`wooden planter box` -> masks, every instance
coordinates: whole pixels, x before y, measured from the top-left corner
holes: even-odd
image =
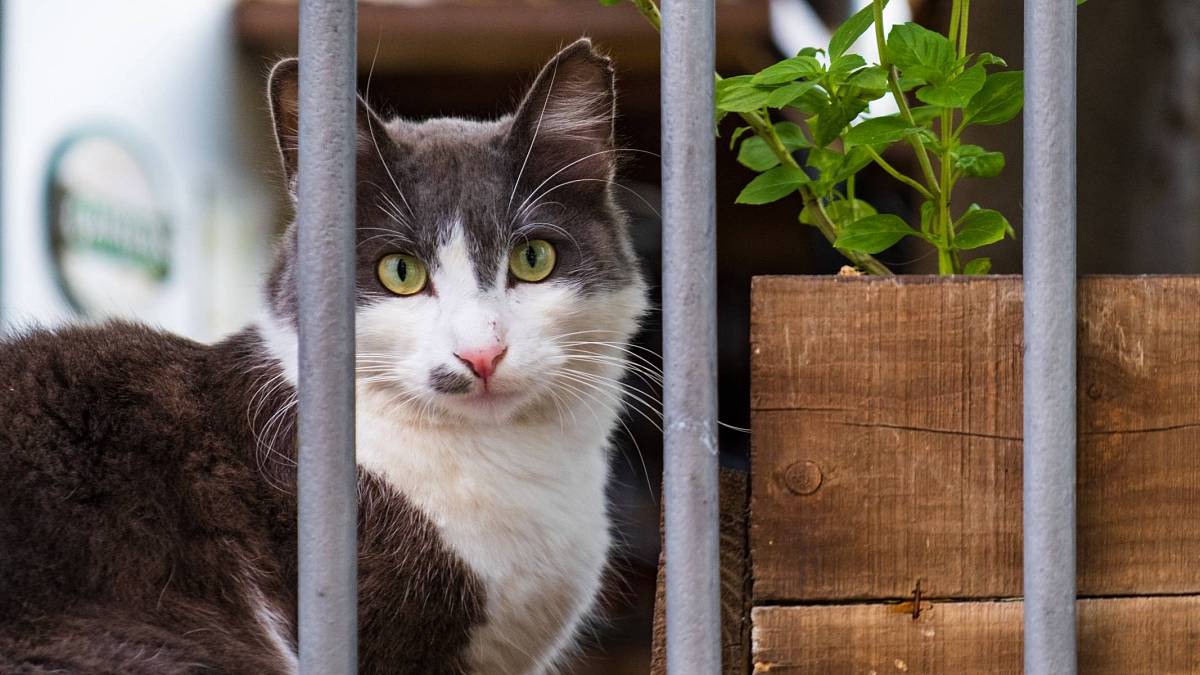
[[[1022,286],[1018,277],[866,279],[850,278],[761,277],[754,281],[752,325],[752,463],[746,548],[749,553],[749,655],[729,672],[846,673],[1021,673],[1022,663],[1021,547],[1022,475]],[[1200,673],[1200,277],[1097,277],[1080,282],[1078,349],[1078,565],[1080,673]]]

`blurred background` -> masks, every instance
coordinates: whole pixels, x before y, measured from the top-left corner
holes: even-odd
[[[0,0],[0,328],[128,315],[203,340],[213,340],[253,319],[273,239],[288,219],[263,92],[266,72],[276,58],[296,53],[296,0]],[[1200,2],[1193,0],[1091,1],[1079,13],[1079,266],[1084,273],[1200,273]],[[658,38],[628,4],[606,9],[595,0],[371,0],[360,3],[359,68],[363,87],[371,73],[370,99],[378,108],[407,117],[446,115],[493,117],[509,111],[541,64],[562,45],[588,34],[618,63],[619,134],[623,146],[656,151],[660,143]],[[761,207],[734,206],[735,194],[754,176],[721,147],[718,169],[721,406],[723,422],[748,427],[748,283],[755,274],[829,274],[843,262],[814,231],[797,223],[798,199]],[[657,555],[661,439],[654,423],[631,411],[614,456],[613,506],[621,542],[602,614],[568,673],[647,673]],[[726,76],[755,71],[807,45],[825,45],[829,29],[865,0],[718,0],[718,70]],[[1021,230],[1021,125],[982,128],[969,141],[1005,152],[1009,162],[1001,178],[962,184],[963,200],[1000,210]],[[650,279],[659,278],[658,161],[634,157],[623,167],[622,182],[647,202],[628,198],[635,236]],[[1020,68],[1022,16],[1017,0],[976,0],[972,5],[972,50],[995,52]],[[950,0],[892,0],[887,17],[944,28]],[[912,196],[869,171],[858,190],[878,208],[911,217]],[[901,247],[881,257],[906,273],[936,272],[936,259]],[[749,435],[723,428],[721,439],[724,464],[746,467]],[[1008,241],[991,250],[997,273],[1020,273],[1020,243]],[[657,353],[662,345],[653,318],[640,341]],[[912,159],[901,154],[890,159],[901,166]],[[655,399],[660,392],[637,381]]]

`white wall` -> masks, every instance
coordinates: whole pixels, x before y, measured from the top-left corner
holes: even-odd
[[[211,339],[240,325],[253,314],[275,206],[273,166],[263,166],[263,143],[269,142],[265,103],[262,97],[264,66],[240,61],[232,34],[232,0],[6,0],[4,8],[2,116],[4,122],[0,176],[4,202],[0,222],[0,325],[11,327],[73,318],[73,313],[55,282],[45,226],[43,187],[51,153],[64,136],[79,128],[116,128],[135,137],[156,158],[156,173],[176,225],[173,270],[160,297],[141,319],[201,339]]]

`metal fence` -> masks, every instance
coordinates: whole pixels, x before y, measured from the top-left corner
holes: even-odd
[[[354,673],[356,657],[356,497],[354,451],[353,228],[336,225],[354,223],[355,64],[356,12],[354,0],[301,0],[301,81],[299,219],[301,264],[308,273],[300,275],[299,640],[301,672],[312,674]],[[664,0],[662,33],[664,370],[667,650],[669,673],[693,675],[720,672],[720,646],[716,402],[716,289],[709,262],[716,257],[713,120],[714,0]],[[1025,363],[1024,380],[1024,522],[1025,672],[1064,675],[1075,673],[1075,287],[1075,0],[1025,0],[1026,82],[1024,204]]]
[[[1070,675],[1076,671],[1075,495],[1076,491],[1076,170],[1075,158],[1076,100],[1076,0],[1024,0],[1025,65],[1023,263],[1024,302],[1023,559],[1025,671],[1031,675]]]
[[[301,672],[313,675],[354,673],[357,659],[357,495],[354,423],[355,333],[354,329],[356,140],[356,0],[303,0],[300,5],[300,94],[298,213],[299,266],[306,271],[298,276],[299,324],[299,538],[298,647]]]

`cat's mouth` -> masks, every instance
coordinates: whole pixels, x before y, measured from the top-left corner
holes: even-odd
[[[473,415],[502,416],[513,411],[521,406],[528,398],[528,392],[523,390],[511,390],[497,389],[494,385],[486,386],[478,384],[466,392],[443,396],[442,399],[448,407]]]

